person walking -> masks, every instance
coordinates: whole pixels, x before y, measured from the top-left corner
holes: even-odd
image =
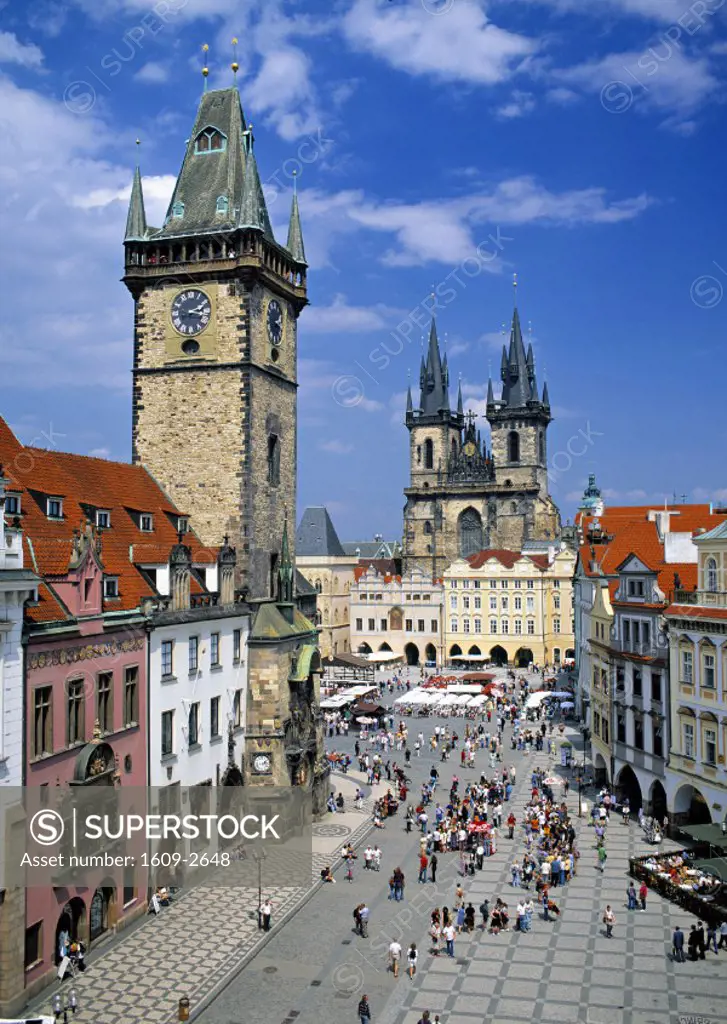
[[[605,869],[605,864],[607,857],[605,843],[600,843],[597,849],[596,869],[600,869],[601,873],[603,873]]]
[[[674,961],[680,963],[685,962],[684,943],[684,934],[679,925],[676,925],[672,938],[672,948]]]
[[[712,949],[716,955],[718,954],[717,935],[717,930],[714,921],[707,922],[706,937],[706,942],[707,950]]]
[[[419,883],[427,883],[427,871],[429,863],[429,859],[423,851],[420,856],[419,869],[419,875],[418,879]]]
[[[415,942],[411,944],[407,952],[407,960],[408,964],[407,971],[412,981],[416,972],[416,968],[418,957],[418,953]]]
[[[266,895],[265,901],[260,908],[260,919],[262,922],[264,932],[270,932],[270,921],[273,915],[273,906]]]
[[[402,948],[399,942],[393,939],[389,946],[389,960],[394,977],[398,979],[399,973],[399,965]]]
[[[615,916],[610,905],[607,905],[603,915],[603,922],[606,927],[606,937],[610,938],[613,937],[613,928],[615,924]]]
[[[697,946],[699,959],[703,960],[706,959],[706,943],[704,925],[702,921],[699,921],[697,928]]]
[[[692,924],[688,939],[688,945],[689,961],[696,961],[698,958],[698,937],[696,925]]]
[[[454,957],[454,942],[456,933],[453,925],[450,923],[443,928],[443,935],[445,939],[447,956]]]
[[[359,910],[360,933],[363,938],[368,938],[368,926],[370,911],[367,904],[365,902],[360,905]]]
[[[648,888],[644,880],[642,882],[639,889],[639,898],[641,906],[640,908],[641,912],[646,912],[646,904],[647,900]]]
[[[438,859],[436,853],[433,853],[430,859],[429,864],[429,869],[432,883],[436,883],[436,875],[438,864]]]
[[[637,897],[635,887],[633,881],[631,881],[628,886],[626,896],[627,894],[627,910],[633,910],[637,909]]]
[[[360,1024],[370,1024],[371,1018],[371,1010],[367,995],[363,994],[359,1002],[357,1011],[358,1013]]]
[[[403,872],[398,865],[393,872],[393,878],[394,884],[393,888],[395,901],[400,901],[403,899],[403,895],[405,883],[405,877]]]
[[[483,932],[486,931],[490,914],[489,905],[489,900],[484,899],[480,906],[480,912],[482,919],[482,928]]]

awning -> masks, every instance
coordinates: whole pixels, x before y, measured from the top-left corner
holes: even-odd
[[[681,832],[687,835],[695,841],[703,843],[708,843],[713,846],[723,848],[727,851],[727,833],[722,831],[721,825],[717,824],[703,824],[701,825],[685,826],[680,829]]]
[[[694,861],[694,868],[707,874],[710,874],[718,878],[723,882],[727,883],[727,858],[723,857],[718,857]]]
[[[487,662],[491,660],[489,655],[477,654],[463,654],[461,655],[452,655],[450,659],[452,661],[475,662]]]
[[[399,661],[403,659],[403,655],[392,652],[388,652],[378,651],[380,652],[375,652],[365,655],[368,662],[380,663],[396,661]]]

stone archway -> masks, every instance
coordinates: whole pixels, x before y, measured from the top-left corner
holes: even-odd
[[[676,792],[674,800],[674,816],[678,824],[712,824],[712,818],[708,803],[700,791],[695,787],[689,784],[685,784]]]
[[[73,897],[64,906],[58,919],[56,930],[56,936],[54,952],[54,960],[57,966],[61,962],[60,947],[61,934],[66,935],[70,941],[80,940],[88,943],[88,939],[85,915],[86,909],[84,901],[79,897]]]
[[[625,765],[620,771],[615,780],[616,792],[618,798],[622,800],[628,798],[630,809],[632,813],[637,812],[643,805],[643,798],[640,784],[637,777],[630,765]]]
[[[527,668],[534,660],[533,653],[531,649],[525,647],[521,647],[515,652],[514,662],[515,666],[521,668]]]
[[[477,657],[481,656],[481,652],[480,648],[476,645],[472,645],[469,649],[468,654],[470,655],[477,656]]]
[[[435,646],[430,643],[426,645],[425,652],[425,661],[430,662],[436,663],[437,658],[437,654]]]
[[[115,887],[108,885],[102,885],[95,891],[90,903],[89,914],[89,938],[92,943],[108,932],[114,923],[115,893]]]
[[[608,766],[604,756],[595,750],[593,759],[594,769],[594,779],[597,785],[601,785],[608,784],[609,780],[608,774]]]
[[[500,667],[508,665],[508,657],[507,652],[501,645],[495,645],[490,651],[489,656],[492,663]]]
[[[462,652],[461,647],[457,644],[455,644],[450,648],[449,655],[451,657],[461,656]]]
[[[383,642],[379,647],[379,652],[383,652],[392,653],[392,648],[387,642]]]
[[[406,644],[404,651],[408,666],[417,666],[419,663],[419,648],[412,642]]]
[[[649,796],[650,814],[660,822],[668,815],[667,796],[663,785],[659,780],[655,780],[651,787]]]

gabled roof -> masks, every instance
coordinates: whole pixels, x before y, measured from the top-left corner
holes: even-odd
[[[172,547],[178,542],[176,519],[183,515],[143,467],[85,456],[22,446],[0,416],[0,461],[13,481],[13,490],[20,491],[26,563],[46,580],[40,590],[38,604],[28,609],[28,618],[36,623],[68,618],[70,614],[53,590],[53,580],[66,575],[71,559],[74,530],[84,528],[90,510],[97,508],[110,511],[111,527],[100,531],[101,546],[100,560],[106,575],[118,577],[120,598],[105,602],[105,610],[130,611],[138,608],[142,598],[154,595],[154,590],[139,566],[167,564]],[[203,546],[192,530],[184,538],[191,551],[194,564],[215,565],[219,549]],[[63,519],[48,519],[45,496],[63,497]],[[153,515],[153,532],[141,532],[136,514],[132,510],[139,510]],[[193,591],[203,593],[205,588],[193,580]]]
[[[506,568],[510,569],[520,560],[528,560],[541,570],[546,570],[551,566],[547,555],[533,554],[531,555],[505,549],[487,549],[468,556],[466,560],[474,570],[481,568],[491,559],[495,559]]]
[[[346,552],[341,544],[326,507],[309,507],[304,512],[296,533],[296,556],[301,557],[345,557]]]

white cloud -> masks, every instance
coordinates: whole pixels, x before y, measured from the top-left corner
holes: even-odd
[[[159,62],[151,61],[144,64],[134,76],[136,80],[152,84],[163,83],[169,80],[169,71],[168,66]]]
[[[621,114],[631,110],[656,112],[668,115],[665,125],[672,127],[679,124],[719,90],[720,84],[705,57],[689,57],[681,50],[666,43],[639,51],[615,53],[568,68],[553,71],[553,77],[569,87],[579,87],[584,91],[598,96],[603,107],[608,113]]]
[[[546,99],[557,104],[565,106],[570,105],[578,101],[579,97],[578,93],[570,89],[563,87],[556,87],[546,91]]]
[[[536,103],[534,95],[531,93],[518,90],[514,90],[509,101],[497,109],[498,116],[504,119],[513,119],[525,116],[530,113],[535,109]]]
[[[17,64],[27,68],[38,69],[43,64],[44,56],[42,50],[34,44],[22,44],[13,32],[0,31],[0,64]]]
[[[603,17],[621,14],[661,22],[673,22],[683,15],[687,7],[685,0],[593,0],[585,4],[580,0],[524,0],[527,2],[550,7],[559,13],[568,13],[575,12],[580,15],[599,16]]]
[[[356,0],[343,19],[343,31],[352,48],[373,54],[397,69],[415,75],[429,75],[439,80],[487,85],[498,83],[511,78],[525,58],[536,52],[538,45],[536,40],[501,29],[490,21],[479,2],[455,2],[443,17],[431,16],[419,2],[392,5],[388,0]]]
[[[176,175],[159,175],[157,176],[142,176],[142,186],[147,223],[159,226],[163,221],[176,181]],[[119,188],[106,187],[93,189],[88,192],[70,196],[69,201],[71,205],[84,210],[106,207],[113,203],[120,203],[126,211],[131,193],[131,181]],[[123,176],[128,179],[128,171],[124,171]]]
[[[406,310],[388,307],[383,304],[377,304],[372,307],[349,305],[344,294],[336,294],[329,306],[308,306],[302,315],[301,325],[305,331],[316,333],[343,333],[377,331],[391,327],[406,314]]]
[[[329,453],[343,455],[348,454],[354,450],[354,446],[337,439],[332,439],[318,443],[318,448],[321,450]]]
[[[111,455],[110,449],[106,447],[96,448],[92,449],[88,452],[88,456],[103,459],[110,459]]]

